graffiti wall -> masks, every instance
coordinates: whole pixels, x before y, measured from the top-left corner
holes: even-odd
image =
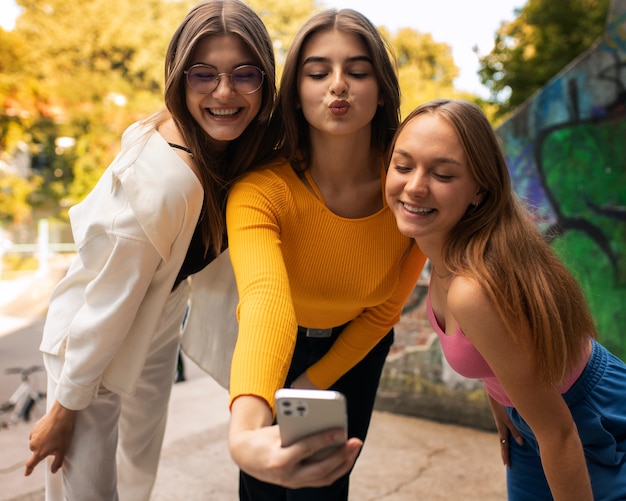
[[[626,361],[626,208],[626,0],[618,0],[614,2],[604,37],[589,51],[575,61],[538,93],[497,130],[502,141],[516,192],[536,210],[539,223],[563,260],[576,275],[584,289],[600,332],[601,342]]]
[[[496,131],[501,140],[516,192],[535,210],[537,222],[557,253],[577,277],[584,290],[598,327],[601,342],[622,359],[626,360],[626,0],[614,0],[604,36],[588,51],[573,62],[521,107]],[[493,430],[493,422],[481,383],[458,376],[447,365],[426,317],[424,301],[428,282],[428,270],[405,307],[401,321],[396,327],[396,340],[383,372],[376,408],[448,422]]]

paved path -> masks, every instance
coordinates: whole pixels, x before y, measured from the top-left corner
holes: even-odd
[[[504,480],[505,471],[500,462],[496,434],[376,411],[373,417],[369,437],[355,468],[351,482],[351,501],[425,501],[452,500],[501,501],[506,499]],[[226,392],[210,378],[188,364],[191,374],[190,380],[174,385],[170,408],[170,414],[160,466],[152,501],[228,501],[237,499],[237,470],[228,453],[226,439],[228,417]],[[28,457],[27,436],[29,428],[23,428],[0,431],[1,470],[0,477],[0,501],[43,501],[43,477],[40,467],[35,478],[23,478],[21,466],[8,474],[3,468],[21,463]]]
[[[487,501],[505,501],[505,471],[500,462],[497,436],[493,433],[376,411],[373,417],[368,439],[352,475],[350,501],[436,501],[440,500]],[[158,476],[151,501],[236,501],[238,470],[230,458],[226,441],[228,417],[226,392],[192,363],[187,361],[187,381],[174,385],[169,412],[169,418]],[[14,428],[0,431],[0,501],[43,501],[43,470],[40,466],[30,478],[23,477],[23,464],[29,456],[28,445],[29,424],[22,424]],[[17,291],[42,293],[43,281],[36,290],[32,281],[9,284],[0,281],[0,310],[8,303],[7,294],[14,298]],[[22,322],[33,322],[21,312],[17,316],[6,315],[0,318],[0,336],[15,332]]]

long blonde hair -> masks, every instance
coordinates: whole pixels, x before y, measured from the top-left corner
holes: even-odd
[[[479,107],[469,102],[460,100],[434,100],[419,106],[405,119],[398,132],[412,119],[424,113],[436,114],[454,127],[463,146],[471,173],[485,195],[477,207],[469,209],[448,236],[444,249],[444,263],[447,269],[457,274],[471,277],[480,285],[494,304],[508,331],[522,342],[529,342],[535,353],[539,371],[544,380],[551,384],[559,384],[582,360],[584,342],[591,337],[597,339],[597,332],[582,290],[576,279],[554,252],[534,223],[530,211],[519,201],[512,188],[508,168],[497,138],[487,118]]]

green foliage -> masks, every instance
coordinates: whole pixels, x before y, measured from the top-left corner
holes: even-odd
[[[0,223],[18,223],[29,219],[31,215],[31,206],[29,202],[29,197],[41,184],[42,179],[36,175],[27,180],[20,176],[12,174],[4,173],[0,172]]]
[[[579,55],[592,45],[603,34],[611,0],[528,0],[527,4],[517,12],[518,17],[510,23],[503,23],[497,33],[493,49],[490,53],[480,59],[479,75],[483,84],[490,89],[492,102],[501,104],[498,115],[506,114],[522,103]]]
[[[409,28],[402,28],[391,39],[398,65],[398,76],[400,83],[402,95],[401,116],[405,116],[420,103],[438,97],[459,97],[459,93],[455,91],[453,83],[459,72],[453,60],[451,47],[447,44],[434,41],[430,34],[423,34]]]
[[[27,72],[44,80],[47,94],[57,96],[72,101],[90,101],[115,91],[125,93],[130,89],[143,89],[158,91],[162,88],[163,70],[162,60],[169,38],[187,11],[188,2],[165,2],[161,0],[145,0],[141,2],[129,2],[125,0],[90,0],[78,2],[68,2],[64,0],[22,0],[25,10],[16,26],[15,33],[29,42],[30,50],[24,60]]]
[[[313,13],[326,7],[319,0],[301,0],[297,2],[286,2],[282,0],[248,0],[247,2],[250,7],[255,10],[263,21],[274,44],[275,52],[279,74],[289,47],[293,38],[302,25]]]
[[[26,55],[28,49],[23,39],[12,32],[7,32],[0,28],[0,85],[3,92],[11,89],[17,87],[17,83],[14,79],[17,75],[20,62]]]

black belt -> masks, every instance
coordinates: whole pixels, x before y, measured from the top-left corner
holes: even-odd
[[[332,336],[333,328],[324,329],[308,328],[302,327],[306,334],[306,337],[317,338],[327,338]]]

